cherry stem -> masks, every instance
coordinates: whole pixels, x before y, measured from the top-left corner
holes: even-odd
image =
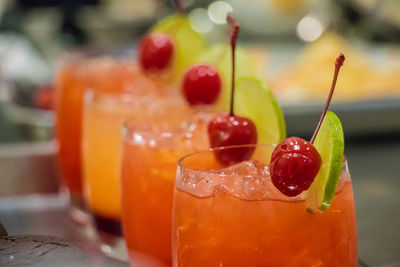
[[[230,39],[231,52],[232,62],[231,83],[231,91],[230,112],[230,116],[234,116],[233,107],[234,103],[234,99],[235,79],[235,55],[236,45],[239,33],[239,24],[237,20],[235,18],[232,12],[228,12],[226,19],[227,23],[231,25],[232,29],[232,31]]]
[[[333,79],[329,95],[322,113],[316,129],[314,132],[310,141],[311,144],[313,144],[318,133],[325,116],[331,101],[335,88],[338,76],[339,71],[343,64],[345,60],[345,56],[341,53],[335,62],[335,70]]]
[[[183,8],[180,0],[173,0],[173,3],[177,12],[180,13],[184,13],[184,9]]]

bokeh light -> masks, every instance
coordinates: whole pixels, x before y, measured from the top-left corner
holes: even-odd
[[[194,30],[200,33],[205,33],[210,32],[214,25],[210,20],[208,16],[208,13],[207,9],[203,8],[197,8],[190,12],[188,16],[190,24]]]
[[[305,17],[301,19],[297,25],[297,27],[296,31],[299,38],[304,41],[309,42],[317,40],[322,34],[324,30],[324,27],[322,23],[316,18],[312,16],[305,16]]]
[[[208,15],[211,21],[217,24],[224,24],[226,23],[226,19],[227,13],[232,12],[233,10],[232,6],[228,3],[224,1],[216,1],[209,5],[208,10]]]

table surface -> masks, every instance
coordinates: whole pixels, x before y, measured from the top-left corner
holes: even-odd
[[[392,138],[373,140],[364,139],[364,143],[354,139],[346,142],[346,151],[353,182],[357,219],[359,257],[370,266],[400,266],[400,157],[400,138]],[[69,219],[68,200],[60,195],[37,195],[14,198],[0,198],[0,221],[4,224],[10,235],[31,234],[52,235],[66,238],[77,243],[91,255],[95,266],[128,266],[128,264],[120,262],[104,257],[97,246],[88,235],[83,233],[82,229]]]

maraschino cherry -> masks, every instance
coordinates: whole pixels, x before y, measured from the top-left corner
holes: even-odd
[[[310,142],[298,137],[290,137],[282,141],[274,150],[271,157],[270,166],[271,179],[276,188],[280,190],[284,194],[291,197],[295,196],[308,189],[317,175],[322,163],[321,157],[316,149],[313,145],[315,138],[317,135],[329,106],[336,84],[339,71],[345,59],[344,55],[342,54],[335,60],[335,71],[329,95],[318,124],[310,141]]]
[[[150,33],[145,36],[141,41],[139,47],[139,63],[141,67],[146,73],[153,74],[158,74],[162,72],[167,69],[173,62],[174,55],[175,51],[175,47],[174,43],[172,39],[169,35],[162,33]],[[178,0],[174,0],[175,10],[179,13],[183,13],[184,11],[180,1]]]
[[[169,36],[165,34],[161,33],[150,33],[141,40],[139,48],[139,62],[141,67],[145,72],[150,73],[159,73],[168,68],[173,60],[174,50],[174,46],[173,42]]]
[[[209,105],[215,103],[220,93],[222,85],[221,77],[216,67],[212,65],[208,64],[197,64],[190,67],[186,72],[183,77],[182,87],[182,91],[184,96],[190,105]],[[177,10],[182,12],[182,7],[179,0],[175,0],[174,2]]]
[[[257,144],[257,130],[255,124],[249,118],[238,116],[233,113],[235,79],[235,52],[236,44],[239,32],[239,24],[230,12],[227,17],[227,21],[232,27],[231,41],[232,63],[231,97],[230,108],[230,113],[223,113],[214,118],[208,125],[208,132],[211,148],[226,146],[252,144]],[[219,161],[227,165],[233,164],[250,158],[254,151],[254,147],[241,147],[241,148],[226,150],[223,149],[219,150],[215,150],[215,155]]]
[[[186,99],[189,103],[191,105],[213,104],[217,99],[220,93],[221,89],[221,79],[219,74],[217,68],[212,65],[204,64],[198,64],[189,68],[185,74],[183,79],[182,90],[184,95]]]

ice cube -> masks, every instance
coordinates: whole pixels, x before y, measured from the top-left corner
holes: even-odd
[[[269,175],[268,166],[268,165],[261,164],[259,161],[254,160],[250,160],[248,161],[244,161],[230,166],[225,168],[216,170],[211,170],[214,172],[226,175],[235,175],[252,176],[265,175],[265,174]]]
[[[242,199],[251,200],[258,200],[265,199],[269,197],[272,184],[269,177],[268,166],[256,161],[243,161],[243,162],[221,169],[214,169],[206,171],[199,171],[183,170],[177,175],[183,178],[177,182],[177,185],[180,189],[198,197],[204,197],[215,196],[223,194],[228,194]]]

